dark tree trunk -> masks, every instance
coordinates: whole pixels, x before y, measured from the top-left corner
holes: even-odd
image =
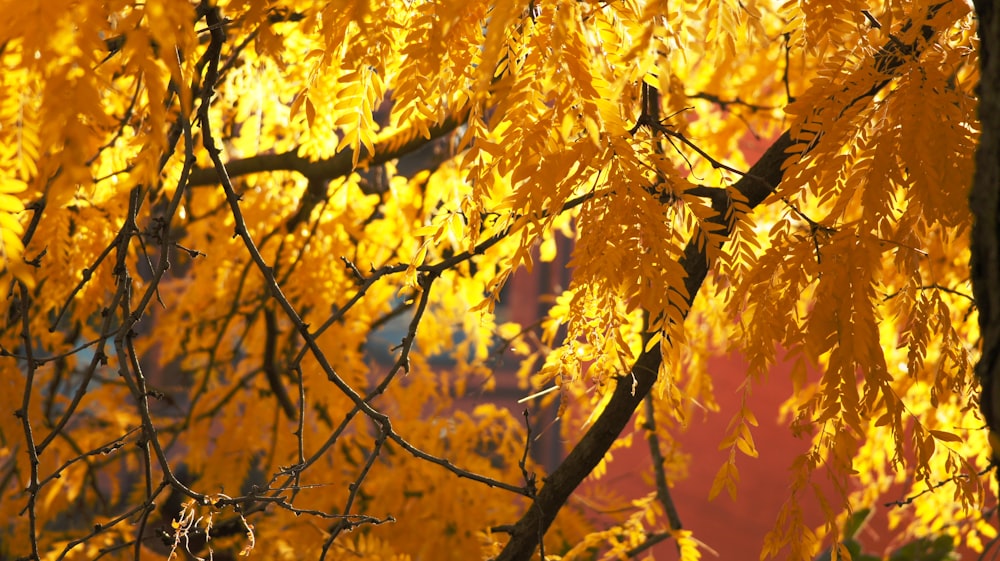
[[[971,236],[971,278],[979,315],[982,355],[975,369],[982,386],[980,406],[991,432],[1000,437],[1000,57],[1000,23],[993,0],[976,0],[975,5],[979,21],[981,80],[979,85],[981,137],[976,157],[976,170],[970,196],[970,203],[975,221]],[[1000,458],[1000,449],[994,448],[993,459]]]

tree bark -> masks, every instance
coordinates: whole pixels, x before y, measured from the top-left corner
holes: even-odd
[[[975,370],[981,384],[980,406],[991,433],[990,443],[994,446],[992,456],[995,462],[1000,456],[1000,449],[996,448],[1000,434],[1000,336],[1000,59],[996,56],[1000,51],[1000,23],[993,0],[975,0],[979,23],[981,78],[978,88],[980,100],[979,111],[981,135],[976,156],[976,169],[970,196],[970,206],[975,220],[971,235],[971,278],[978,311],[982,353]]]

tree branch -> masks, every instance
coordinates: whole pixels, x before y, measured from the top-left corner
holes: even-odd
[[[626,382],[617,384],[606,408],[565,459],[550,476],[544,479],[545,483],[537,495],[535,503],[513,527],[511,538],[496,561],[528,561],[538,544],[538,527],[547,529],[569,496],[598,463],[629,421],[633,413],[651,389],[663,360],[659,346],[654,346],[641,354],[632,368],[631,374],[618,379]],[[792,145],[790,133],[784,132],[753,167],[733,186],[747,198],[751,208],[759,204],[772,192],[782,177],[781,164],[786,157],[785,150]],[[686,284],[688,308],[692,302],[708,274],[708,263],[704,250],[704,244],[699,245],[693,240],[687,244],[681,263],[687,273]],[[719,216],[725,216],[725,209],[715,209],[720,211]]]
[[[670,493],[664,464],[665,460],[661,449],[655,418],[655,402],[652,395],[647,394],[645,401],[647,420],[646,426],[648,443],[653,464],[658,499],[664,508],[672,530],[682,530],[682,523]]]
[[[617,384],[605,409],[565,459],[545,481],[533,505],[513,527],[510,540],[496,561],[528,561],[539,544],[539,529],[547,530],[570,495],[602,458],[629,421],[635,410],[652,388],[662,363],[662,357],[658,345],[639,356],[630,373],[619,377]],[[782,164],[788,157],[786,150],[794,144],[790,131],[785,131],[732,187],[744,196],[752,210],[772,193],[783,178]],[[680,262],[687,274],[685,284],[687,294],[685,316],[708,274],[709,266],[704,245],[692,239],[687,244]],[[886,76],[865,94],[852,101],[845,110],[874,95],[890,82],[893,72],[907,60],[919,55],[919,43],[906,51],[891,42],[875,55],[874,65]],[[729,226],[722,217],[726,216],[730,204],[727,198],[717,197],[712,199],[713,207],[719,214],[711,220],[725,227],[722,233],[726,238],[731,233]],[[930,40],[935,30],[923,24],[919,32],[925,42]],[[928,7],[925,18],[929,20],[945,3]],[[645,113],[638,118],[640,123],[652,117]],[[904,32],[914,24],[912,20],[903,26]]]
[[[353,171],[352,154],[349,150],[344,150],[329,158],[313,161],[298,155],[297,150],[276,154],[261,154],[241,159],[231,160],[225,164],[229,177],[233,178],[251,174],[276,171],[295,171],[314,182],[322,182],[348,175]],[[403,131],[401,135],[411,136],[400,144],[397,136],[376,145],[374,154],[369,154],[362,148],[361,160],[366,162],[368,166],[380,165],[415,151],[432,142],[456,130],[468,117],[468,107],[447,118],[442,122],[429,128],[429,137],[425,138],[417,133],[415,129]],[[221,181],[215,167],[192,169],[189,187],[216,185]]]

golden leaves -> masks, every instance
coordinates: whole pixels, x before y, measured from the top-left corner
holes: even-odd
[[[340,80],[347,85],[338,92],[338,100],[332,109],[342,114],[334,120],[334,126],[343,127],[346,132],[335,150],[339,151],[345,147],[350,147],[354,154],[352,159],[353,167],[357,166],[361,154],[360,147],[364,146],[367,154],[374,154],[374,147],[376,128],[373,118],[375,108],[383,96],[385,87],[377,71],[369,71],[360,75],[355,71],[341,76]],[[306,117],[311,128],[315,119],[314,109],[311,118]],[[307,113],[311,105],[307,104]]]
[[[491,3],[484,1],[319,3],[224,2],[222,81],[202,84],[207,34],[195,3],[154,0],[139,6],[124,2],[36,2],[0,21],[0,264],[33,291],[26,338],[16,316],[2,336],[9,355],[0,376],[7,410],[20,408],[24,339],[44,365],[29,392],[32,424],[49,427],[77,396],[87,405],[43,456],[43,471],[96,431],[110,440],[144,422],[132,405],[149,400],[171,464],[182,455],[201,493],[294,480],[295,505],[324,512],[384,510],[400,517],[398,527],[340,536],[330,548],[371,558],[426,557],[446,546],[461,557],[496,552],[501,542],[491,529],[528,509],[410,455],[349,397],[329,389],[330,369],[413,444],[499,481],[519,481],[524,431],[510,412],[492,403],[463,411],[457,405],[496,385],[496,333],[515,345],[525,361],[512,367],[524,393],[554,404],[569,444],[608,406],[608,389],[628,378],[637,355],[658,346],[665,359],[656,383],[664,424],[680,427],[696,408],[715,412],[714,388],[729,382],[705,368],[707,357],[727,349],[742,352],[748,360],[744,396],[720,445],[729,452],[710,493],[740,491],[736,457],[762,454],[748,395],[783,350],[795,358],[792,429],[816,440],[793,467],[792,498],[764,548],[769,555],[790,544],[793,558],[806,559],[835,524],[817,533],[801,519],[801,501],[820,500],[834,517],[841,504],[873,502],[894,469],[909,469],[923,483],[957,474],[949,499],[967,509],[983,501],[976,466],[964,459],[984,440],[969,409],[974,311],[966,284],[968,214],[964,197],[976,135],[971,23],[958,6],[934,17],[944,32],[929,45],[899,23],[927,5],[891,3],[875,32],[857,2],[679,1]],[[563,525],[566,556],[625,555],[664,525],[653,495],[628,503],[627,514],[597,532],[578,510]],[[795,96],[787,111],[795,138],[777,196],[755,212],[736,188],[752,136],[766,139],[784,125],[780,108]],[[234,242],[230,200],[216,187],[185,184],[190,168],[209,161],[197,141],[212,126],[225,162],[259,165],[236,179],[232,191],[266,267],[255,268],[242,245]],[[303,557],[316,553],[316,524],[278,507],[263,513],[245,541],[266,556]],[[553,278],[537,328],[500,322],[508,279],[540,262]],[[72,498],[101,505],[76,467],[38,496],[45,521]],[[716,291],[699,296],[690,311],[684,259],[703,251]],[[859,480],[872,492],[815,498],[812,477],[822,465],[836,481]],[[128,396],[121,384],[120,355],[148,373],[148,395]],[[873,46],[890,35],[922,48],[889,65]],[[106,503],[143,502],[145,490],[115,478]],[[304,324],[266,319],[277,307],[271,276]],[[688,531],[669,531],[684,559],[698,559],[698,541]],[[201,88],[211,86],[209,117],[192,121]],[[275,397],[280,386],[293,396],[294,423],[286,420]],[[434,165],[407,154],[425,139],[434,140]],[[144,459],[132,452],[113,469],[136,470]],[[173,530],[197,528],[190,504]],[[135,336],[135,345],[110,358],[105,348]],[[328,365],[306,349],[306,336],[328,354]],[[338,152],[354,171],[328,171]],[[623,457],[615,448],[594,475]],[[287,162],[310,160],[308,177]],[[134,297],[163,306],[140,312]],[[162,281],[155,277],[159,260],[171,264]],[[7,418],[3,435],[24,432]],[[929,508],[915,524],[933,525]],[[243,480],[259,469],[266,481]]]
[[[671,533],[678,546],[681,561],[697,561],[702,557],[699,549],[699,542],[693,538],[693,533],[689,530],[672,530]]]
[[[16,278],[30,287],[35,286],[33,277],[22,259],[23,247],[21,236],[23,229],[18,219],[18,215],[24,211],[24,206],[21,200],[14,195],[24,191],[28,186],[22,181],[0,176],[0,275],[7,270]]]
[[[865,37],[859,33],[866,22],[862,15],[862,10],[867,9],[866,5],[855,0],[840,0],[832,2],[826,1],[821,2],[812,0],[789,0],[780,8],[787,21],[785,32],[791,34],[791,41],[808,49],[822,53],[836,46],[829,44],[829,38],[833,36],[854,38],[856,36]]]

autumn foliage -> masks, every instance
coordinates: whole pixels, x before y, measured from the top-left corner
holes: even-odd
[[[914,498],[890,521],[903,539],[944,536],[979,551],[994,537],[988,429],[978,407],[978,309],[970,286],[968,193],[975,169],[979,67],[975,12],[963,1],[577,0],[528,1],[94,0],[28,0],[8,4],[0,21],[0,310],[0,559],[233,559],[613,559],[650,557],[652,544],[671,539],[684,561],[707,554],[673,507],[670,494],[692,467],[674,439],[705,414],[731,417],[724,465],[714,465],[717,502],[741,492],[740,465],[754,461],[757,418],[779,416],[807,445],[790,469],[787,502],[756,556],[807,561],[824,549],[850,557],[851,514],[880,503],[890,487]],[[511,276],[540,262],[569,266],[573,282],[547,297],[548,311],[528,326],[503,320]],[[627,426],[642,431],[655,461],[640,468],[650,484],[646,498],[624,502],[601,480]],[[791,362],[793,391],[780,411],[718,410],[717,391],[739,391],[745,405],[778,359]],[[461,408],[461,397],[494,388],[500,363],[513,364],[529,416],[495,403]],[[559,432],[567,456],[551,471],[533,459],[532,440],[546,425]],[[746,357],[748,371],[723,374],[706,369],[708,358],[728,353]],[[805,504],[820,504],[827,521],[816,528],[801,517]],[[755,139],[767,148],[749,158],[745,148]],[[615,514],[595,517],[587,503]]]

